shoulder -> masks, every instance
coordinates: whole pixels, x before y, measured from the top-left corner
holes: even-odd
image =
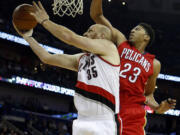
[[[116,45],[112,42],[108,40],[103,40],[103,44],[105,45],[104,48],[103,48],[106,53],[103,54],[105,55],[98,55],[100,56],[106,60],[107,61],[114,65],[119,65],[120,64],[120,60],[118,50]]]
[[[109,47],[103,49],[105,49],[107,53],[107,55],[114,57],[118,57],[119,59],[119,55],[117,47],[112,41],[106,40],[105,39],[106,45]]]
[[[113,51],[117,50],[117,47],[112,41],[104,39],[95,39],[100,41],[99,42],[99,43],[104,45],[104,48],[108,53],[112,48],[112,51],[115,50]],[[110,50],[108,50],[109,48]]]

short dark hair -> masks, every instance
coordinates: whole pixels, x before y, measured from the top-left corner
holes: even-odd
[[[144,23],[140,23],[139,25],[143,27],[146,32],[150,37],[150,42],[149,40],[148,46],[151,46],[155,39],[155,34],[154,30],[151,25]]]

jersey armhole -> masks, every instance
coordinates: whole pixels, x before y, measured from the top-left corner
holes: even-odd
[[[80,60],[84,55],[88,55],[89,54],[85,53],[81,55],[78,60],[78,66],[80,61]]]

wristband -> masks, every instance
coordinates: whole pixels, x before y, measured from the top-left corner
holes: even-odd
[[[42,24],[50,19],[45,19],[39,24],[44,25]]]

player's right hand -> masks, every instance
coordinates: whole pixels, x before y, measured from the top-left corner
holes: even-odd
[[[16,27],[14,23],[12,22],[14,27],[18,34],[24,38],[27,37],[31,37],[33,33],[33,29],[24,31],[25,30],[20,30]]]
[[[35,12],[30,13],[33,17],[34,15],[34,17],[39,24],[42,24],[44,21],[49,20],[49,17],[47,13],[42,5],[40,1],[39,0],[37,5],[36,2],[33,1],[33,7],[35,8]]]

